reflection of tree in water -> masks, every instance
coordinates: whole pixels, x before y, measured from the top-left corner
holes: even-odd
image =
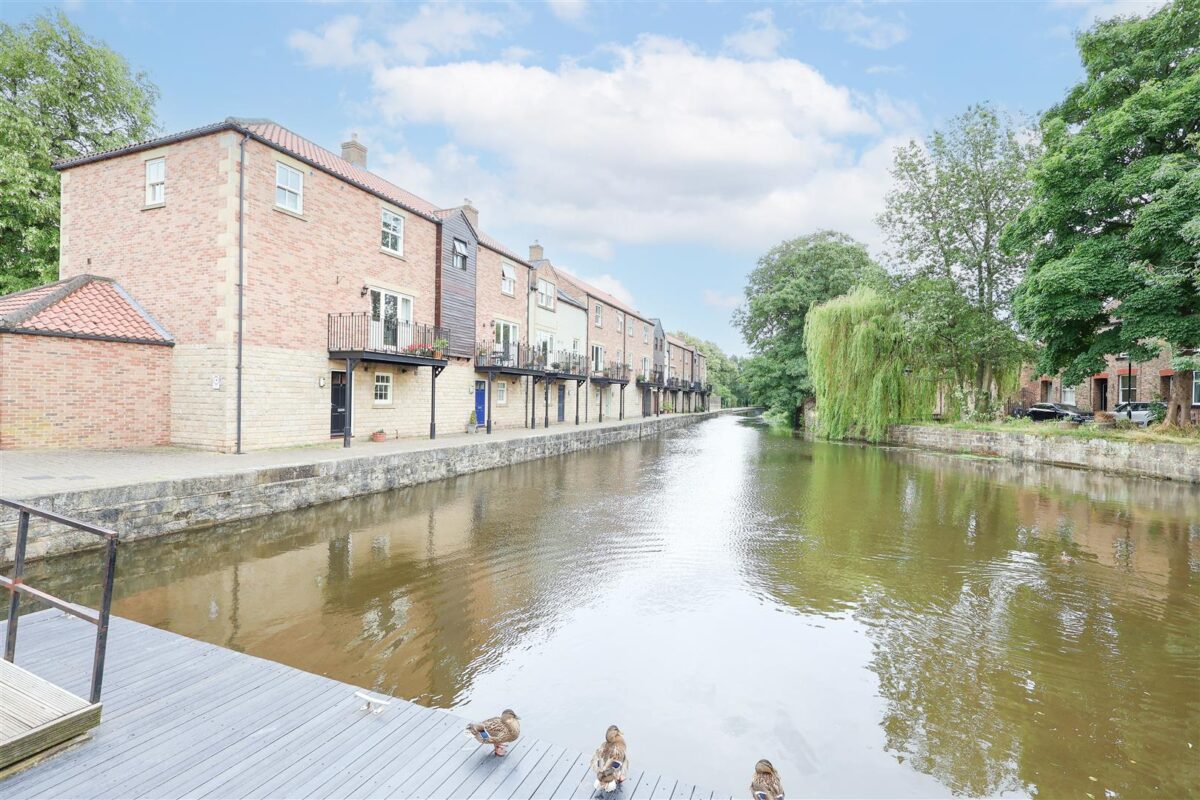
[[[1100,513],[1069,493],[1024,488],[963,470],[954,462],[918,469],[889,453],[846,446],[789,447],[768,442],[761,452],[757,490],[762,516],[753,541],[743,544],[749,581],[803,614],[850,616],[867,627],[874,651],[871,666],[888,709],[881,723],[889,751],[962,795],[987,796],[1016,791],[1046,796],[1184,796],[1200,787],[1200,759],[1185,744],[1200,738],[1200,646],[1197,641],[1200,603],[1190,528],[1178,515],[1139,520],[1139,506]],[[1071,534],[1078,518],[1090,520],[1085,543],[1107,540],[1106,567],[1081,550],[1076,565],[1060,564],[1056,526]],[[1148,583],[1135,572],[1139,548],[1156,552],[1167,560],[1166,580]],[[1022,492],[1036,491],[1033,519],[1022,518]]]

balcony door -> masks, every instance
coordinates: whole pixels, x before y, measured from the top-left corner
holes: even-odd
[[[503,321],[496,321],[494,325],[494,347],[498,362],[505,366],[517,366],[517,346],[519,342],[518,331],[518,325]]]
[[[413,344],[413,298],[386,290],[371,288],[370,292],[371,300],[370,350],[402,350]]]

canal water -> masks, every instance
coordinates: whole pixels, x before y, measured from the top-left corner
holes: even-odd
[[[756,759],[767,756],[780,768],[790,797],[1024,796],[1114,798],[1179,797],[1200,795],[1200,488],[918,451],[802,441],[754,420],[723,417],[660,437],[121,548],[116,613],[179,633],[474,717],[516,708],[527,734],[584,750],[595,747],[611,722],[626,731],[633,763],[705,785],[744,792]],[[29,578],[60,594],[95,603],[98,561],[85,554],[32,565]]]

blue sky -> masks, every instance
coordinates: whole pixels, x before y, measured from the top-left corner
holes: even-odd
[[[1072,33],[1099,18],[1153,8],[1157,0],[1012,2],[761,3],[609,3],[563,1],[540,3],[71,3],[61,6],[76,23],[147,72],[163,92],[158,112],[164,132],[190,128],[232,115],[268,117],[333,150],[353,131],[368,145],[371,169],[442,206],[458,205],[467,196],[480,208],[482,227],[522,254],[536,237],[553,261],[633,302],[641,310],[738,353],[747,349],[728,320],[757,257],[778,241],[823,228],[844,230],[879,252],[882,242],[873,221],[887,190],[891,148],[937,127],[973,103],[987,101],[1016,114],[1034,115],[1055,102],[1082,75]],[[0,8],[0,20],[20,23],[49,5],[9,3]]]

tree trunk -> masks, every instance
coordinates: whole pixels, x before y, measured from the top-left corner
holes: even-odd
[[[1193,372],[1189,370],[1179,370],[1172,376],[1170,397],[1168,403],[1165,424],[1186,427],[1191,425],[1190,407],[1192,398]]]

